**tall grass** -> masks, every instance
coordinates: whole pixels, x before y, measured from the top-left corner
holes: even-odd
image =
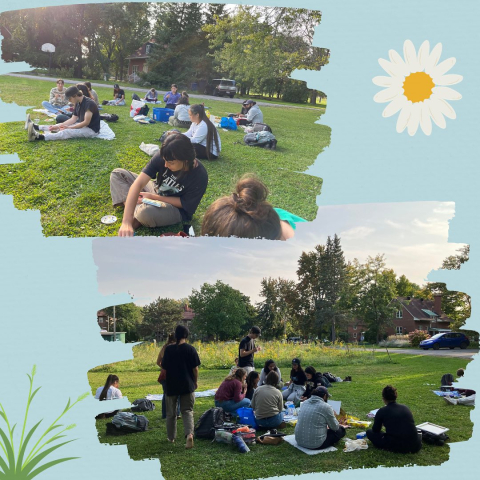
[[[299,358],[303,366],[312,365],[320,371],[325,371],[327,367],[343,365],[364,365],[389,361],[383,355],[379,357],[371,350],[353,349],[346,348],[342,345],[330,346],[316,346],[312,344],[299,345],[276,342],[261,342],[262,351],[255,353],[255,365],[258,369],[269,359],[273,359],[281,367],[289,367],[293,358]],[[134,360],[99,366],[90,371],[95,372],[105,372],[152,371],[157,371],[156,361],[161,346],[153,343],[144,343],[133,348]],[[197,349],[201,362],[201,369],[229,369],[234,364],[234,360],[238,353],[238,344],[210,343],[193,342],[192,345]]]

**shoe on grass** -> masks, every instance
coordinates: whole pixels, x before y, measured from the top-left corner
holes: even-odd
[[[452,405],[457,405],[458,401],[455,399],[449,396],[445,396],[443,397],[446,403]]]
[[[34,127],[34,123],[32,122],[30,123],[29,123],[27,128],[28,132],[28,139],[30,142],[38,140],[40,136],[38,132]]]
[[[24,124],[24,129],[26,130],[28,129],[28,125],[31,123],[33,123],[31,119],[31,118],[30,114],[27,114],[26,117],[25,126]]]

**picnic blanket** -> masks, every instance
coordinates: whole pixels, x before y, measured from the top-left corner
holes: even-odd
[[[218,389],[212,389],[208,390],[196,392],[195,391],[195,396],[196,398],[209,397],[214,396],[217,390]],[[149,394],[144,397],[148,400],[155,401],[159,401],[163,399],[163,394]]]
[[[110,127],[105,121],[101,120],[100,123],[100,129],[99,134],[94,138],[99,138],[105,140],[112,140],[115,138],[115,134]]]
[[[431,390],[438,396],[443,397],[448,396],[456,398],[462,397],[458,391],[451,391],[447,392],[445,391],[441,391]]]
[[[293,434],[291,435],[285,436],[283,437],[284,441],[308,455],[316,455],[316,454],[332,452],[337,451],[337,448],[333,446],[325,449],[319,450],[313,450],[302,447],[298,445],[295,439],[295,435]]]

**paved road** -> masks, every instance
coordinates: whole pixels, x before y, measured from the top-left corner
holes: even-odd
[[[443,349],[435,350],[431,349],[427,350],[419,349],[410,349],[392,348],[388,348],[390,353],[408,354],[415,355],[421,355],[443,357],[466,358],[473,358],[474,355],[478,354],[478,349],[464,349],[466,350],[456,349],[452,350],[448,349]],[[379,349],[376,351],[381,351],[384,349]]]
[[[208,103],[219,101],[232,103],[237,105],[239,110],[242,108],[238,105],[241,105],[242,101],[238,99],[232,99],[225,97],[218,98],[206,95],[189,94],[189,97],[193,98],[197,98],[208,101]],[[10,73],[5,75],[16,77],[50,82],[54,84],[58,78],[15,73]],[[286,108],[293,108],[313,110],[318,110],[320,116],[320,111],[318,107],[307,107],[278,104],[258,101],[256,105],[262,106],[266,106]],[[137,92],[143,95],[147,92],[148,88],[144,87],[143,88],[129,87],[122,87],[125,91]],[[91,82],[92,87],[113,87],[110,85],[106,85],[104,84]],[[65,84],[75,84],[79,81],[73,80],[65,79]]]

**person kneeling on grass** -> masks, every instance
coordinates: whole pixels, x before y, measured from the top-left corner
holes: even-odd
[[[298,420],[295,429],[295,440],[299,446],[309,449],[324,449],[332,446],[345,436],[345,430],[349,426],[340,425],[336,418],[332,407],[327,402],[329,395],[327,388],[322,386],[316,388],[312,393],[310,398],[304,402],[298,413]]]
[[[202,235],[226,237],[234,236],[240,238],[262,238],[272,240],[287,240],[295,235],[295,222],[304,222],[307,221],[282,209],[275,208],[267,201],[268,191],[267,187],[258,179],[249,174],[245,176],[237,182],[236,192],[229,196],[223,197],[212,203],[204,215],[202,226]]]
[[[243,368],[238,368],[233,375],[227,376],[218,389],[215,395],[215,406],[220,407],[226,412],[233,413],[238,409],[244,407],[249,407],[251,403],[249,399],[245,397],[247,386],[245,382],[247,374]]]
[[[443,396],[444,400],[447,404],[454,405],[464,405],[475,406],[476,391],[469,389],[455,388],[452,390],[461,394],[461,398],[456,398],[449,396]],[[449,374],[446,374],[442,376],[441,382],[442,386],[452,386],[454,379],[453,375]],[[464,377],[464,369],[461,368],[456,371],[457,377]]]
[[[281,392],[276,387],[279,382],[279,375],[274,371],[270,371],[266,377],[265,384],[256,389],[252,399],[251,405],[255,412],[255,418],[259,426],[267,429],[280,427],[283,422],[283,397]]]
[[[407,406],[397,403],[397,389],[388,384],[382,391],[382,398],[385,405],[377,411],[372,429],[368,429],[366,432],[367,437],[375,447],[382,449],[400,453],[416,453],[421,449],[422,443],[417,431],[412,413]],[[381,431],[383,425],[385,428],[385,433]]]
[[[61,140],[66,140],[74,138],[93,138],[97,136],[100,130],[100,117],[98,108],[93,100],[84,96],[82,92],[75,86],[71,86],[66,90],[65,94],[69,101],[74,104],[74,111],[72,117],[64,122],[54,125],[49,126],[45,125],[39,126],[33,123],[28,114],[26,123],[28,132],[28,141],[35,141],[44,140],[48,141]],[[40,131],[44,132],[41,135]]]
[[[119,236],[133,236],[134,230],[143,225],[151,228],[171,225],[184,221],[190,221],[198,206],[206,190],[208,182],[208,175],[204,166],[195,157],[195,151],[189,140],[183,135],[178,133],[167,137],[160,150],[150,161],[139,175],[120,168],[113,170],[110,177],[110,190],[114,207],[124,204],[125,208],[121,229],[117,232]],[[152,205],[141,201],[145,199],[156,200],[158,204]],[[155,182],[149,181],[155,178]]]

